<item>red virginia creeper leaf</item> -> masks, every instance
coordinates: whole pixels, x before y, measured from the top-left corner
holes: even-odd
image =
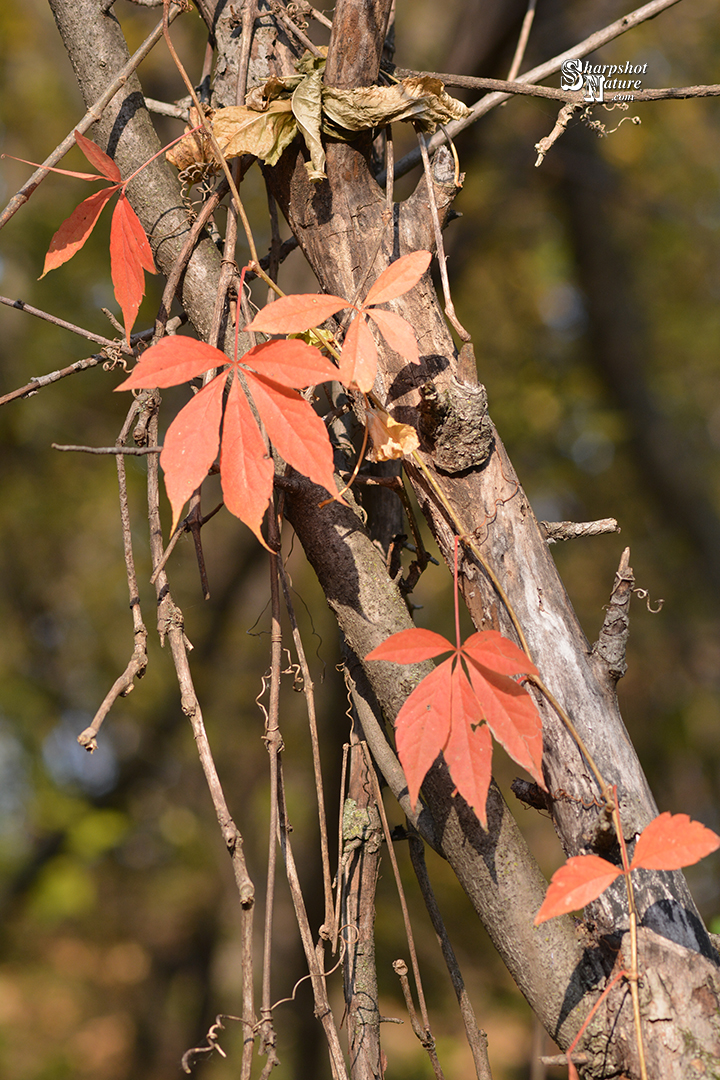
[[[297,294],[282,297],[268,304],[259,312],[245,329],[255,331],[277,334],[299,333],[319,325],[341,309],[351,306],[348,300],[335,296],[323,294]]]
[[[472,718],[475,723],[482,717],[486,720],[494,736],[503,746],[513,759],[530,773],[541,787],[545,787],[542,772],[542,721],[532,700],[524,689],[507,676],[499,675],[487,669],[483,670],[470,660],[468,671],[471,684],[478,702],[479,714]]]
[[[122,177],[118,167],[114,161],[93,142],[75,130],[74,134],[77,145],[88,161],[107,179],[117,183],[122,183]]]
[[[418,364],[420,360],[416,336],[411,326],[404,318],[392,312],[372,308],[367,310],[366,314],[376,322],[383,336],[392,349],[414,364]]]
[[[110,240],[111,272],[116,300],[122,310],[128,344],[131,330],[136,318],[144,293],[144,268],[146,259],[138,243],[136,228],[137,219],[126,198],[122,195],[116,206],[112,219]]]
[[[568,1066],[568,1080],[579,1080],[579,1075],[575,1066],[573,1062],[570,1060],[567,1062]]]
[[[380,274],[370,289],[362,304],[363,308],[371,304],[383,303],[396,298],[404,294],[418,282],[429,266],[432,256],[430,252],[423,250],[419,250],[399,258]]]
[[[41,279],[50,271],[57,268],[72,258],[82,247],[90,235],[104,206],[116,191],[117,187],[106,187],[96,192],[78,205],[72,213],[61,225],[52,238],[46,256]]]
[[[642,868],[658,870],[676,870],[695,863],[720,847],[720,836],[697,821],[692,821],[687,814],[673,814],[665,812],[649,823],[637,840],[630,869]]]
[[[534,920],[536,926],[549,919],[584,907],[599,897],[612,882],[623,873],[621,869],[596,855],[583,855],[570,858],[553,876],[544,900]]]
[[[420,787],[428,770],[444,747],[450,733],[451,720],[449,706],[451,691],[451,658],[440,665],[424,678],[407,699],[398,713],[395,724],[397,750],[408,784],[409,797],[413,808],[416,804]]]
[[[220,467],[223,496],[226,507],[252,530],[263,546],[267,547],[261,532],[261,526],[272,493],[274,470],[273,458],[268,454],[265,442],[253,416],[247,399],[236,374],[232,380],[224,415]]]
[[[359,314],[352,321],[345,335],[337,378],[348,386],[355,386],[361,391],[366,393],[373,389],[377,368],[377,349],[370,330],[364,318]]]
[[[531,674],[539,674],[536,667],[524,652],[516,645],[497,631],[489,630],[475,633],[463,642],[462,651],[476,662],[502,675]]]
[[[252,397],[272,444],[285,461],[295,469],[333,494],[337,491],[334,479],[333,454],[325,426],[310,404],[294,390],[283,386],[261,375],[244,371]]]
[[[174,531],[185,503],[205,478],[217,455],[219,443],[219,432],[222,409],[222,400],[226,377],[224,371],[197,393],[172,422],[167,431],[160,459],[165,475],[166,489],[173,513],[172,531]]]
[[[338,378],[338,369],[326,359],[318,349],[297,339],[287,339],[266,342],[254,347],[242,356],[241,363],[285,386],[300,389]]]
[[[419,662],[436,657],[455,648],[449,640],[432,631],[420,628],[411,628],[392,635],[365,656],[365,660],[381,660],[404,664]]]
[[[212,368],[219,368],[229,363],[227,356],[219,350],[207,344],[185,336],[173,335],[162,339],[155,345],[144,352],[129,377],[115,389],[124,390],[159,387],[163,388],[184,383]]]
[[[487,827],[486,804],[492,769],[492,737],[487,724],[474,725],[470,718],[477,720],[477,701],[460,663],[456,663],[452,677],[452,722],[449,736],[443,752],[453,781],[459,792],[469,805],[473,807],[483,826]]]

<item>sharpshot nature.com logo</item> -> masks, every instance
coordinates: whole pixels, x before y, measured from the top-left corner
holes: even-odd
[[[638,76],[647,74],[647,63],[634,65],[629,62],[620,65],[610,64],[595,64],[579,59],[570,59],[563,62],[561,69],[561,90],[577,91],[585,88],[584,101],[589,102],[604,102],[606,92],[610,95],[610,101],[634,101],[634,91],[642,90],[642,80]]]

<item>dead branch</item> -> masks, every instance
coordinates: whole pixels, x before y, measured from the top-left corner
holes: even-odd
[[[523,74],[517,79],[518,83],[533,84],[560,70],[562,63],[566,60],[585,56],[675,4],[679,0],[652,0],[646,4],[588,37],[570,49]],[[463,120],[453,121],[432,136],[428,144],[428,150],[432,152],[446,141],[451,138],[510,97],[512,93],[496,91],[483,97],[472,107],[470,116]],[[420,162],[421,156],[419,149],[410,152],[395,165],[395,178],[402,176]],[[378,182],[383,184],[384,178],[378,177]],[[539,96],[557,96],[543,93]]]

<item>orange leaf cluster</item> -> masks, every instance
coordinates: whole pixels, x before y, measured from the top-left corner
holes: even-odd
[[[457,647],[434,631],[414,628],[394,634],[364,658],[406,664],[428,660],[449,651],[453,654],[420,682],[399,711],[395,725],[398,754],[406,776],[411,803],[415,806],[423,778],[441,751],[457,789],[486,825],[486,804],[492,765],[492,734],[510,754],[542,787],[542,720],[529,694],[510,676],[537,673],[535,666],[517,646],[496,631],[478,631]]]
[[[276,334],[301,333],[315,327],[344,308],[352,307],[356,312],[345,334],[340,365],[335,377],[347,385],[366,393],[372,389],[377,371],[377,349],[365,316],[373,320],[390,347],[414,364],[419,363],[417,340],[410,324],[399,315],[371,306],[393,300],[403,295],[418,282],[429,266],[432,257],[429,251],[420,250],[401,257],[380,274],[359,307],[338,296],[319,294],[301,294],[283,297],[264,307],[248,326],[248,330]]]
[[[638,838],[629,869],[676,870],[694,864],[720,847],[720,836],[685,814],[673,814],[665,812],[649,823]],[[599,897],[611,883],[623,874],[623,868],[593,854],[572,857],[554,874],[542,905],[535,919],[535,926],[549,919],[584,907]]]
[[[144,294],[144,271],[156,273],[151,249],[144,231],[124,192],[121,174],[115,162],[95,144],[76,131],[75,135],[76,143],[89,162],[97,168],[100,175],[58,170],[54,170],[88,181],[107,179],[111,185],[96,192],[77,206],[73,212],[61,225],[51,240],[41,277],[70,260],[83,246],[91,234],[105,205],[115,193],[119,191],[119,198],[112,218],[110,243],[111,273],[116,298],[123,314],[127,342]]]
[[[322,420],[297,390],[336,377],[337,370],[317,349],[298,340],[274,341],[255,346],[239,359],[231,362],[223,352],[205,343],[179,336],[164,338],[145,353],[128,379],[115,389],[120,390],[174,386],[215,369],[222,369],[185,406],[168,428],[161,457],[175,528],[184,504],[205,479],[220,450],[220,472],[224,501],[229,510],[247,525],[264,545],[260,527],[272,492],[274,467],[264,436],[255,419],[248,397],[248,392],[270,440],[286,462],[318,484],[334,492],[332,449]],[[223,395],[229,382],[220,447],[220,427],[223,416]]]

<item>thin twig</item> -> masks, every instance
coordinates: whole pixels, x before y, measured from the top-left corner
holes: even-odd
[[[518,73],[524,57],[530,33],[534,19],[536,7],[536,0],[529,0],[527,10],[524,18],[515,52],[508,76],[508,81],[514,81]]]
[[[186,652],[191,647],[184,633],[182,612],[171,597],[167,576],[164,570],[157,575],[155,586],[158,603],[158,628],[161,644],[167,640],[170,645],[181,696],[181,709],[190,721],[199,756],[224,842],[231,857],[235,879],[243,914],[250,916],[254,905],[254,886],[248,873],[244,857],[242,836],[229,811],[210,747],[199,701],[196,694]],[[160,499],[158,456],[153,454],[148,457],[148,508],[150,532],[150,544],[153,566],[157,565],[163,553],[162,532],[159,507]],[[157,398],[150,398],[146,407],[152,411],[147,427],[149,443],[156,446],[158,429]]]
[[[155,332],[155,337],[158,341],[165,331],[169,316],[172,303],[181,278],[185,270],[200,235],[228,189],[225,183],[221,182],[205,202],[192,225],[185,242],[173,265],[172,270],[167,279],[156,321]]]
[[[25,312],[59,327],[69,331],[106,348],[118,351],[128,356],[135,356],[133,348],[128,346],[124,340],[124,329],[123,333],[123,341],[113,340],[94,333],[26,303],[20,299],[14,300],[0,295],[0,303]],[[141,340],[149,336],[146,330],[142,335],[136,334],[132,336],[131,342]]]
[[[419,968],[410,918],[401,878],[375,768],[366,741],[361,742],[383,827],[388,853],[393,870],[405,928],[413,973],[424,1030],[418,1036],[429,1056],[438,1080],[442,1080],[443,1074],[435,1049],[435,1043],[432,1033]]]
[[[238,73],[236,91],[236,105],[244,104],[247,87],[247,81],[254,26],[258,11],[258,0],[246,0],[243,6],[242,15],[242,25]]]
[[[410,857],[423,898],[445,960],[456,995],[466,1032],[466,1036],[472,1053],[478,1080],[493,1080],[487,1050],[487,1034],[479,1028],[452,945],[449,939],[427,870],[424,852],[424,841],[412,833],[408,836]]]
[[[97,447],[78,445],[67,445],[52,443],[51,448],[57,451],[66,452],[81,452],[93,455],[138,456],[142,456],[161,453],[163,446],[151,447],[127,447],[123,446],[105,447]]]
[[[267,1055],[268,1060],[263,1073],[269,1076],[270,1069],[279,1063],[276,1051],[276,1037],[272,1017],[271,976],[272,958],[272,938],[278,835],[280,830],[278,781],[279,771],[279,758],[282,742],[279,727],[279,696],[282,662],[282,640],[278,583],[277,558],[275,551],[271,551],[269,558],[271,598],[271,648],[270,693],[268,708],[265,714],[265,729],[264,740],[269,757],[270,775],[270,816],[268,838],[268,864],[266,890],[260,1025],[260,1052]],[[277,520],[272,512],[269,516],[269,542],[277,547]]]
[[[428,197],[435,236],[436,251],[439,267],[445,303],[445,314],[463,342],[471,341],[471,336],[457,318],[451,296],[444,247],[428,152],[425,137],[422,131],[417,128],[417,136],[423,163],[428,193]]]
[[[57,370],[46,375],[32,378],[30,382],[19,388],[0,397],[0,406],[21,398],[32,396],[42,387],[51,384],[77,372],[92,368],[106,362],[107,358],[104,352],[81,360],[63,369]]]
[[[564,61],[585,56],[677,3],[680,0],[650,0],[650,2],[608,25],[562,53],[521,75],[517,82],[527,84],[533,84],[560,70]],[[466,119],[450,122],[444,130],[436,132],[428,143],[428,150],[433,151],[445,142],[448,137],[452,138],[512,95],[506,91],[487,94],[472,107],[470,115]],[[394,169],[396,180],[422,161],[419,148],[412,151],[399,161]],[[555,98],[561,91],[541,95]],[[384,178],[378,177],[378,182],[382,183]]]
[[[311,54],[317,58],[324,58],[324,54],[300,28],[296,25],[287,12],[283,4],[278,0],[272,0],[271,7],[273,14],[285,27]]]
[[[82,118],[68,135],[55,149],[9,202],[0,216],[0,230],[4,226],[29,198],[49,173],[50,168],[56,165],[75,144],[75,130],[83,134],[97,121],[101,118],[103,111],[121,89],[163,35],[164,19],[154,29],[132,56],[116,78],[90,107]],[[185,10],[184,6],[171,4],[171,9],[168,16],[168,25]]]
[[[134,648],[129,662],[124,672],[114,683],[95,715],[92,722],[77,738],[78,743],[91,753],[97,748],[97,735],[104,720],[118,697],[128,695],[133,688],[135,680],[143,677],[147,668],[147,631],[142,618],[132,544],[132,534],[130,518],[124,457],[120,452],[116,457],[124,553],[131,611],[133,620]],[[137,399],[132,402],[125,421],[117,440],[117,449],[122,447],[142,406],[142,399]]]
[[[334,916],[334,906],[330,865],[328,833],[320,755],[320,744],[318,734],[314,695],[314,687],[298,627],[286,573],[282,561],[278,559],[277,564],[286,608],[290,620],[297,657],[301,668],[310,732],[318,810],[325,905],[324,924],[320,931],[321,937],[329,937],[332,931]]]

